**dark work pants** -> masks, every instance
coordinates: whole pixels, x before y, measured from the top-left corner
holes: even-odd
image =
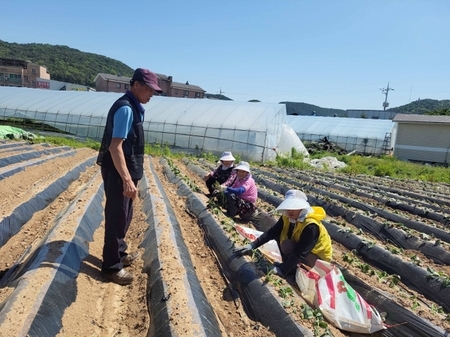
[[[298,244],[296,242],[290,239],[285,239],[279,246],[283,257],[283,261],[289,257],[294,252],[296,244]],[[305,258],[302,262],[303,263],[311,268],[314,267],[315,263],[319,257],[316,255],[310,252]]]
[[[226,193],[225,195],[227,200],[226,207],[228,215],[232,217],[239,215],[241,219],[247,221],[251,219],[253,215],[256,208],[253,204],[240,198],[240,197],[233,193]]]
[[[121,178],[117,171],[113,168],[109,169],[102,166],[101,171],[104,184],[104,189],[106,198],[105,209],[105,230],[103,254],[102,270],[106,272],[113,272],[123,268],[122,259],[127,255],[126,251],[127,245],[125,241],[125,237],[131,222],[133,214],[133,199],[123,196],[123,183]],[[135,185],[138,183],[135,181]]]
[[[214,186],[214,183],[218,180],[212,176],[210,176],[205,182],[209,192],[211,194],[213,193],[214,189],[213,184]]]

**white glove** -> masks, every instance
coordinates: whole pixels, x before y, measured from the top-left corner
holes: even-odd
[[[221,192],[225,192],[226,191],[228,187],[225,185],[220,185],[219,189]]]
[[[245,255],[251,252],[253,248],[251,244],[244,245],[246,246],[236,248],[235,251],[236,255],[240,256]]]

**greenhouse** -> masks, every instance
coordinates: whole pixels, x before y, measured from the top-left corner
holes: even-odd
[[[255,103],[199,99],[176,98],[155,96],[144,107],[146,111],[144,126],[147,143],[164,145],[185,149],[194,149],[218,154],[225,150],[229,150],[247,160],[262,161],[273,160],[277,154],[289,154],[294,147],[300,153],[308,154],[300,139],[286,121],[286,108],[284,104]],[[5,119],[37,121],[77,136],[97,140],[101,139],[109,108],[122,94],[106,92],[56,91],[39,89],[0,87],[0,119]]]
[[[326,137],[332,143],[349,152],[371,155],[389,154],[394,146],[394,141],[396,137],[397,125],[391,120],[368,119],[358,118],[346,118],[332,117],[310,116],[287,116],[287,123],[296,133],[303,142],[317,142]]]

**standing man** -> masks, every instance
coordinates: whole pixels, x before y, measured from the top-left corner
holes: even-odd
[[[106,199],[105,210],[105,231],[103,253],[102,271],[114,282],[123,285],[131,284],[134,276],[123,268],[132,264],[139,256],[139,252],[128,254],[125,239],[133,214],[133,199],[138,195],[137,182],[143,177],[144,146],[145,142],[143,126],[144,110],[142,104],[148,103],[155,92],[162,93],[162,89],[158,86],[158,77],[152,72],[146,69],[136,69],[130,82],[130,89],[114,103],[108,113],[106,124],[97,160],[97,164],[101,166],[101,172],[103,180]]]

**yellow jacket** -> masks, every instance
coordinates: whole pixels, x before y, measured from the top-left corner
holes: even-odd
[[[332,250],[331,239],[326,229],[322,224],[321,220],[325,218],[325,212],[323,208],[318,206],[311,206],[313,212],[308,214],[303,222],[297,221],[293,231],[291,239],[296,242],[298,242],[303,231],[306,226],[312,223],[318,224],[319,230],[319,237],[317,242],[311,252],[316,255],[322,260],[330,262],[332,258]],[[280,243],[288,238],[288,232],[290,224],[289,217],[283,215],[283,227],[282,231],[280,235]]]

